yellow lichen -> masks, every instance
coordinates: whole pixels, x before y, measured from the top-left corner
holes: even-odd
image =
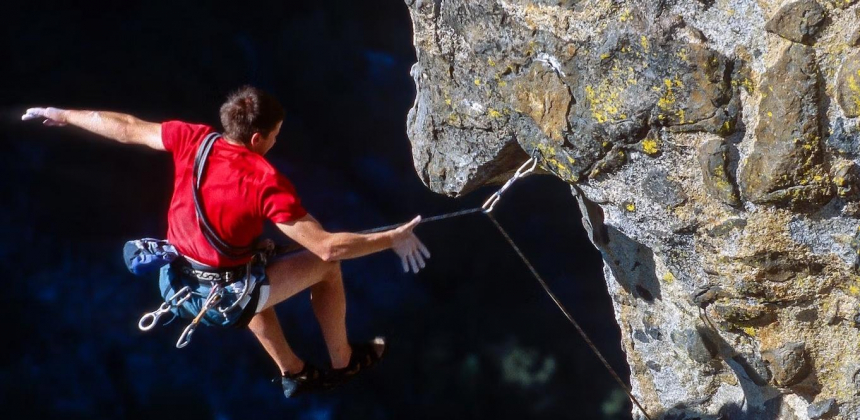
[[[651,155],[655,154],[659,152],[659,148],[657,140],[652,139],[647,139],[642,142],[643,149],[646,154]]]
[[[503,114],[496,110],[492,108],[488,108],[488,109],[487,113],[489,117],[494,118],[500,118],[504,115]]]
[[[642,35],[640,39],[640,44],[644,50],[644,52],[648,53],[650,48],[650,45],[648,39],[645,37],[647,36]]]
[[[476,86],[480,86],[481,84],[482,83],[480,78],[476,78],[474,79],[474,83]]]
[[[854,105],[857,110],[860,110],[860,84],[855,78],[853,74],[848,77],[848,86],[850,90],[854,92],[853,99]],[[860,78],[860,70],[857,71],[858,78]]]
[[[494,67],[496,66],[496,62],[490,58],[487,59],[487,64],[492,67]]]
[[[631,202],[630,202],[625,205],[625,209],[630,212],[634,212],[636,209],[635,204]]]
[[[535,146],[540,152],[543,159],[542,162],[549,167],[548,168],[556,173],[556,175],[566,181],[577,182],[579,178],[572,170],[556,158],[557,154],[555,147],[540,143]]]
[[[674,275],[670,272],[667,271],[662,277],[662,280],[667,283],[670,284],[674,282],[676,280],[675,279]]]
[[[743,331],[748,335],[752,337],[755,337],[756,335],[756,330],[752,327],[742,327]]]

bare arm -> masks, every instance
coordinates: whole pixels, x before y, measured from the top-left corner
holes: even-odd
[[[144,121],[127,114],[103,111],[65,110],[56,108],[29,108],[23,116],[22,120],[38,119],[42,117],[44,125],[55,126],[71,125],[122,143],[144,145],[157,150],[165,150],[161,138],[161,124]]]
[[[420,215],[408,223],[394,229],[382,232],[367,234],[363,234],[343,232],[333,233],[327,231],[310,214],[293,222],[277,224],[278,228],[285,234],[325,261],[333,261],[357,258],[392,248],[401,258],[404,272],[411,267],[413,272],[417,272],[426,265],[424,259],[430,257],[430,253],[412,231],[420,221]]]

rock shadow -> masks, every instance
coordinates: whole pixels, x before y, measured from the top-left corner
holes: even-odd
[[[656,299],[662,299],[659,281],[655,273],[656,267],[653,251],[645,245],[635,241],[617,229],[611,226],[607,226],[608,245],[602,251],[606,263],[618,283],[629,293],[648,302],[652,302]]]
[[[583,224],[592,242],[596,246],[603,256],[604,261],[611,271],[613,276],[626,292],[649,303],[657,299],[662,299],[659,281],[655,273],[656,267],[653,251],[645,245],[635,241],[614,227],[605,225],[603,211],[599,205],[585,197],[581,190],[573,186],[572,191],[578,202],[583,218]]]

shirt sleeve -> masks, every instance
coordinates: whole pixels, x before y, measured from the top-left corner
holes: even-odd
[[[292,183],[285,177],[279,173],[275,173],[270,183],[263,188],[262,197],[262,210],[265,217],[275,223],[285,223],[299,219],[307,215],[307,211],[304,209]]]
[[[211,127],[199,124],[190,124],[185,122],[172,120],[174,121],[167,121],[162,123],[162,141],[166,150],[176,155],[180,155],[194,140],[212,131]]]

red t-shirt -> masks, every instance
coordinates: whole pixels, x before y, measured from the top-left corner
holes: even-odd
[[[283,223],[299,219],[307,214],[300,201],[291,182],[277,171],[264,157],[251,151],[244,147],[231,144],[219,138],[213,145],[202,181],[201,192],[204,210],[214,229],[223,240],[234,246],[247,246],[262,233],[265,219],[277,223]],[[215,131],[212,127],[175,121],[169,121],[162,124],[162,139],[165,149],[172,153],[175,167],[174,190],[168,214],[168,240],[184,255],[204,264],[216,267],[229,267],[246,263],[250,258],[234,260],[221,255],[210,245],[202,233],[197,220],[192,190],[192,176],[194,161],[199,146],[207,134]]]

